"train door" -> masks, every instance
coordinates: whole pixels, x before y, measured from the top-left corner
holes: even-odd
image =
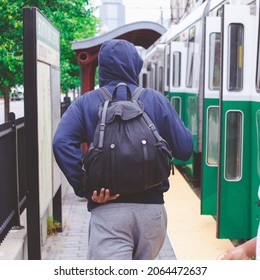
[[[203,129],[202,161],[201,188],[201,214],[216,215],[217,207],[217,183],[218,165],[219,117],[219,102],[220,88],[221,42],[221,17],[207,17],[206,20],[205,43],[205,65],[204,88]]]
[[[253,96],[252,103],[252,142],[251,146],[252,156],[252,177],[251,204],[251,212],[252,217],[251,230],[253,236],[257,231],[257,229],[260,222],[260,85],[258,80],[256,86],[257,84],[257,90]],[[260,63],[259,58],[260,52],[260,48],[259,41],[258,46],[258,63],[257,76],[259,80],[260,77]]]
[[[257,27],[255,11],[252,6],[246,5],[223,5],[222,28],[222,79],[220,103],[220,135],[218,187],[217,231],[218,238],[236,238],[240,239],[252,237],[251,228],[251,188],[252,184],[251,175],[251,127],[252,123],[251,116],[251,105],[252,91],[255,85],[251,82],[255,72],[255,51],[256,45]]]
[[[164,59],[165,53],[165,44],[159,44],[155,49],[155,51],[152,57],[153,62],[154,60],[155,70],[155,89],[163,94],[164,94],[164,71],[165,57]]]
[[[184,42],[173,42],[171,43],[170,54],[170,61],[171,65],[170,74],[170,100],[172,104],[176,111],[185,123],[185,116],[184,111],[185,113],[185,108],[182,108],[186,105],[184,104],[185,84],[185,72],[184,70],[186,66],[187,62],[187,47],[186,47]]]
[[[185,97],[185,73],[184,69],[186,69],[187,59],[187,44],[184,42],[171,42],[170,49],[170,64],[171,66],[169,76],[169,98],[172,105],[187,127],[188,124],[187,115],[187,103]],[[184,162],[179,160],[174,160],[175,165],[190,165],[192,161],[192,157],[188,162]]]
[[[258,227],[260,219],[260,36],[259,32],[260,28],[260,5],[258,1],[257,12],[257,19],[258,31],[256,31],[258,41],[257,48],[256,53],[257,51],[256,70],[256,75],[252,75],[252,77],[255,81],[255,86],[253,95],[252,100],[252,112],[251,116],[252,122],[252,140],[251,144],[252,164],[252,170],[251,168],[252,176],[252,186],[251,197],[252,217],[251,230],[253,234],[257,232]]]

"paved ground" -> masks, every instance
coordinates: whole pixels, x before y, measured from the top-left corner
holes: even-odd
[[[78,259],[82,260],[86,259],[87,249],[88,230],[88,226],[90,215],[86,208],[86,200],[76,197],[73,192],[72,188],[70,187],[64,196],[62,209],[63,213],[63,232],[52,236],[48,237],[42,249],[42,259],[45,260],[78,260]],[[157,259],[162,260],[175,260],[176,258],[175,254],[169,240],[167,235],[165,243],[160,252]]]
[[[174,176],[170,176],[170,183],[171,187],[169,191],[165,193],[165,203],[168,219],[168,236],[162,249],[157,258],[163,260],[215,260],[219,254],[234,246],[229,239],[216,239],[216,233],[217,227],[215,219],[209,215],[200,215],[200,200],[176,168]],[[71,187],[70,187],[63,200],[63,232],[54,236],[50,236],[45,243],[42,252],[42,258],[51,260],[72,259],[70,260],[86,259],[87,249],[88,225],[90,214],[86,208],[86,201],[75,196]]]

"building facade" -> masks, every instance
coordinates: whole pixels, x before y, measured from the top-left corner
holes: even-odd
[[[101,3],[100,9],[101,27],[101,32],[104,33],[108,31],[110,31],[124,25],[125,23],[125,7],[122,2],[124,1],[120,0],[102,0]]]

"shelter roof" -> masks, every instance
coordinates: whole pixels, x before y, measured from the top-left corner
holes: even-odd
[[[107,40],[114,39],[123,39],[127,40],[137,46],[141,46],[146,49],[154,43],[166,30],[163,26],[157,23],[148,21],[142,21],[140,22],[136,22],[125,25],[104,34],[94,37],[86,39],[71,42],[72,49],[77,52],[84,50],[89,50],[87,51],[94,52],[99,51],[100,46]]]

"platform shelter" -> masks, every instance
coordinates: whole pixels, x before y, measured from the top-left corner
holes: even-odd
[[[96,68],[98,64],[98,53],[101,46],[103,42],[107,40],[114,39],[122,39],[127,40],[137,46],[140,46],[146,49],[150,47],[166,30],[163,26],[157,23],[153,22],[145,21],[140,22],[136,22],[122,26],[109,32],[105,33],[105,34],[90,38],[71,42],[72,49],[76,52],[78,62],[80,67],[81,73],[81,89],[82,93],[89,91],[94,89],[95,83],[95,76]]]

